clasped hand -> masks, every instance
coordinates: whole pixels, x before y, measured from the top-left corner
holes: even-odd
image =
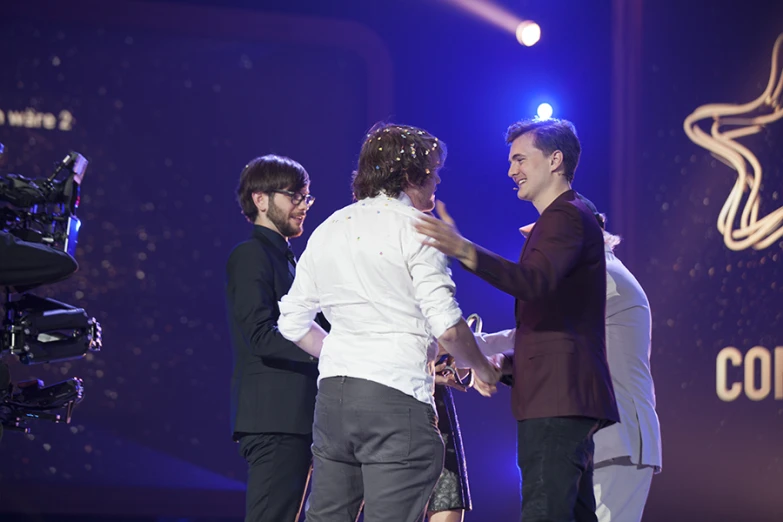
[[[484,375],[485,381],[480,377],[477,371],[468,369],[453,368],[454,360],[450,355],[447,360],[435,367],[435,384],[447,386],[465,392],[470,387],[475,388],[482,396],[489,397],[494,394],[497,390],[496,384],[502,374],[502,370],[494,358],[487,358],[492,372],[488,375]],[[464,380],[469,374],[471,378],[466,384]]]

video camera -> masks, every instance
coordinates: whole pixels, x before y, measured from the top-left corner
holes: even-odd
[[[25,241],[40,243],[62,250],[73,258],[81,222],[75,214],[80,201],[79,191],[88,162],[81,154],[71,151],[48,178],[37,180],[32,180],[16,174],[9,174],[0,181],[0,200],[13,206],[0,209],[0,221],[4,230]],[[64,179],[55,179],[63,170],[67,173]]]
[[[81,221],[74,215],[79,205],[79,191],[88,162],[81,154],[71,151],[48,178],[33,180],[12,173],[0,178],[0,202],[6,205],[0,209],[1,246],[0,261],[0,285],[6,288],[5,313],[0,334],[0,437],[4,428],[28,433],[27,420],[36,419],[70,423],[73,407],[83,399],[84,388],[81,379],[73,378],[48,386],[37,380],[12,384],[8,367],[1,358],[5,356],[15,356],[25,365],[60,362],[84,357],[90,351],[100,351],[102,344],[100,324],[82,309],[48,298],[41,297],[28,293],[30,289],[62,280],[70,276],[78,268],[74,257]],[[56,412],[65,408],[64,416]]]

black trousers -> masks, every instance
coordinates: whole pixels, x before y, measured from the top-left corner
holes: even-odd
[[[305,490],[312,460],[311,449],[312,437],[308,434],[260,433],[262,434],[245,434],[240,439],[240,453],[246,460],[249,466],[246,499],[246,513],[245,522],[296,522]]]
[[[553,417],[518,421],[518,462],[522,477],[522,499],[521,522],[598,522],[595,514],[596,506],[593,488],[593,464],[594,448],[593,435],[603,425],[603,421],[584,417]]]
[[[437,427],[437,416],[433,407],[395,389],[366,380],[346,377],[334,377],[321,380],[317,397],[313,430],[313,480],[306,520],[310,522],[354,522],[364,499],[364,519],[370,522],[418,522],[422,519],[429,499],[443,467],[444,446]]]

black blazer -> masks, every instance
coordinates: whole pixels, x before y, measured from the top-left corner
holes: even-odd
[[[288,246],[286,240],[278,233],[268,228],[256,225],[251,238],[235,247],[229,257],[226,270],[227,281],[226,290],[227,311],[233,348],[234,366],[231,382],[231,412],[232,430],[235,441],[241,433],[260,433],[269,432],[303,434],[311,434],[318,376],[317,360],[283,337],[277,329],[279,314],[278,302],[289,290],[293,282],[295,269],[286,256]],[[328,332],[329,325],[319,313],[317,320]]]

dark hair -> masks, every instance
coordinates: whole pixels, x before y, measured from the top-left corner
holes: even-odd
[[[301,164],[289,158],[270,154],[254,159],[247,164],[240,175],[239,183],[236,190],[238,202],[243,213],[250,222],[254,222],[258,215],[258,210],[253,200],[253,193],[269,193],[276,190],[290,190],[294,192],[299,192],[310,183],[309,175]]]
[[[573,181],[575,172],[578,165],[581,152],[581,146],[574,125],[566,120],[550,119],[542,120],[535,119],[519,121],[511,125],[506,132],[506,143],[510,145],[515,140],[525,134],[532,133],[534,138],[534,146],[548,156],[558,149],[563,155],[563,162],[564,176],[569,183]]]
[[[599,212],[595,206],[591,201],[581,194],[577,192],[577,196],[593,214],[595,217],[601,229],[605,229],[606,218],[605,214]]]
[[[396,197],[409,186],[420,186],[442,166],[445,161],[447,153],[445,144],[426,131],[415,127],[388,123],[377,123],[369,130],[360,152],[357,169],[353,174],[352,183],[354,198],[358,200],[377,196],[382,192],[392,197]]]

